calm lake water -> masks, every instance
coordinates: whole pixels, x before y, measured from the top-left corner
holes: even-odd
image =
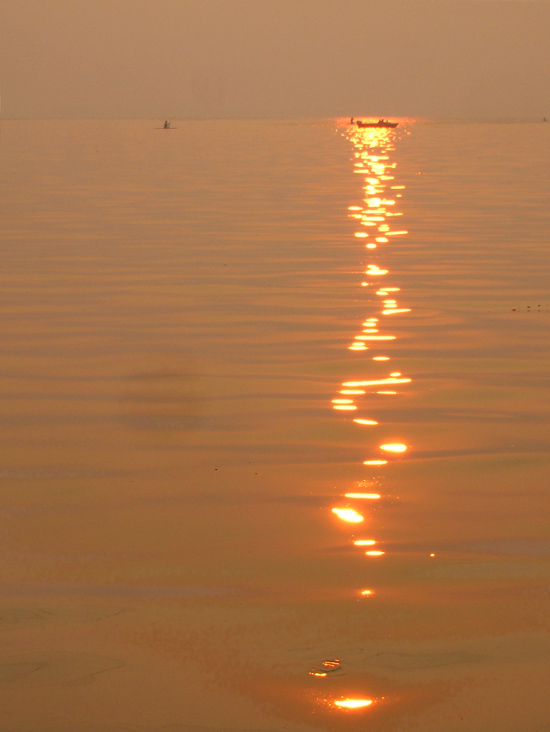
[[[0,337],[1,451],[0,732],[356,732],[547,732],[550,728],[548,687],[550,594],[549,475],[549,276],[550,124],[402,121],[396,130],[354,130],[342,120],[178,122],[167,132],[154,121],[2,121],[0,145],[1,277]]]

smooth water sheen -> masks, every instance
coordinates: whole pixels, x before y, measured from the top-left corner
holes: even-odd
[[[550,302],[548,225],[550,125],[403,121],[395,131],[353,129],[340,120],[179,122],[167,132],[151,121],[60,121],[2,122],[0,145],[2,248],[0,327],[1,459],[0,732],[312,732],[316,730],[392,732],[544,732],[550,730],[548,693],[550,536],[548,531]]]

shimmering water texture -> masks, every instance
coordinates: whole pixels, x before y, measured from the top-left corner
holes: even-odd
[[[0,141],[1,282],[0,333],[0,516],[3,540],[0,579],[0,732],[314,732],[543,732],[548,729],[550,537],[548,531],[549,422],[548,173],[550,126],[539,123],[459,123],[402,119],[397,129],[356,129],[343,120],[175,122],[169,135],[154,121],[2,122]]]

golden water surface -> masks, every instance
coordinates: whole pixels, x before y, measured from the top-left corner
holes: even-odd
[[[340,120],[175,122],[166,132],[155,121],[3,121],[0,133],[1,292],[0,311],[0,531],[0,732],[311,732],[315,730],[393,732],[546,732],[550,730],[548,617],[550,609],[549,462],[549,124],[455,123],[403,120],[396,130],[354,129]]]

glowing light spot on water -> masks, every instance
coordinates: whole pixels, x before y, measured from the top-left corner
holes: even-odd
[[[389,375],[392,377],[400,377],[402,375],[401,372],[393,372]]]
[[[386,361],[390,360],[390,357],[384,356],[376,356],[371,360],[378,361]]]
[[[355,523],[359,523],[364,521],[364,517],[360,514],[354,510],[349,508],[333,508],[332,512],[336,515],[342,520],[346,522]]]
[[[409,233],[407,230],[400,230],[398,231],[388,231],[387,236],[398,236],[405,235]]]
[[[373,420],[363,419],[357,418],[353,420],[353,421],[358,424],[365,425],[378,425],[378,422]]]
[[[353,405],[348,405],[337,404],[333,405],[333,410],[348,411],[353,411],[357,410],[357,406]]]
[[[359,593],[363,596],[371,596],[373,593],[373,591],[368,589],[364,589],[366,590],[361,590],[361,593]]]
[[[357,387],[378,385],[387,384],[396,384],[407,383],[411,382],[411,379],[406,377],[398,378],[391,377],[384,379],[363,381],[345,382],[344,381],[343,386],[348,387]]]
[[[382,311],[382,315],[386,315],[411,312],[411,308],[398,308],[394,305],[392,306],[386,306],[390,309],[386,309]]]
[[[356,232],[354,235],[355,237],[360,238],[364,238],[368,237],[368,234],[364,232]]]
[[[360,395],[365,394],[365,390],[353,390],[349,389],[351,390],[340,390],[339,394],[350,395]]]
[[[386,274],[388,274],[389,270],[376,268],[374,267],[368,267],[370,268],[365,271],[365,274],[373,276],[382,276]]]
[[[354,541],[354,545],[357,546],[372,546],[376,544],[376,540],[369,539],[365,539],[363,540],[358,540]]]
[[[350,206],[349,205],[348,210],[353,211],[362,211],[362,207],[360,206]]]
[[[382,237],[378,237],[374,240],[378,243],[384,243],[388,242],[388,239],[386,237],[380,236]]]
[[[394,185],[390,187],[392,188],[390,189],[394,190],[401,189],[405,189],[405,186],[403,185]]]
[[[404,453],[408,449],[407,446],[401,443],[388,443],[380,445],[380,449],[386,451],[396,453]]]
[[[348,699],[340,701],[335,701],[334,705],[339,708],[350,709],[360,709],[365,708],[373,704],[373,700],[367,699]]]
[[[372,249],[377,248],[377,245],[373,243],[370,243],[366,245],[366,248]]]
[[[353,404],[353,400],[349,399],[333,399],[332,402],[334,404]]]
[[[376,550],[370,550],[365,552],[365,554],[368,556],[379,557],[377,556],[382,556],[386,553],[384,551]]]
[[[395,340],[397,336],[389,335],[362,335],[360,336],[356,336],[356,340],[360,340],[363,341],[367,340],[372,341],[384,341]]]
[[[377,500],[381,498],[381,495],[377,493],[355,493],[345,493],[345,497],[356,499]]]
[[[395,391],[378,391],[375,393],[379,394],[384,395],[395,395],[398,393]]]
[[[379,466],[387,464],[388,460],[368,460],[363,462],[364,466],[365,465]]]

